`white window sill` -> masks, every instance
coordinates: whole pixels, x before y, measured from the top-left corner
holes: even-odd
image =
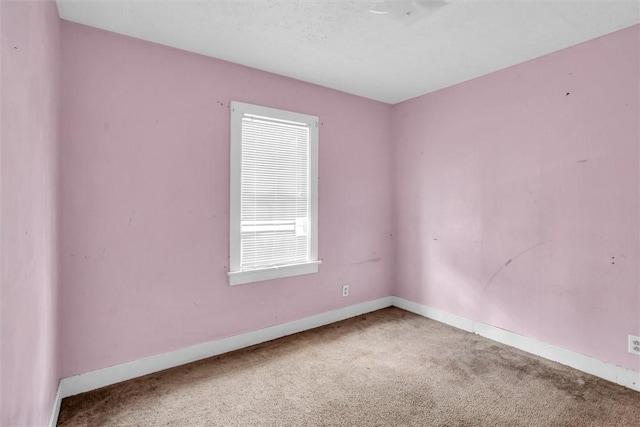
[[[256,270],[227,272],[229,279],[229,283],[231,286],[281,278],[316,273],[318,270],[318,266],[323,261],[319,260],[301,264],[287,265]]]

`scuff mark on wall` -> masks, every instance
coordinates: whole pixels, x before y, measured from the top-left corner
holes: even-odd
[[[546,244],[552,241],[548,240],[549,241],[542,242],[532,246],[512,257],[507,260],[504,264],[499,267],[484,285],[484,290],[486,290],[491,283],[502,271],[506,267],[510,264],[515,260],[520,257],[532,250],[538,247]]]
[[[371,258],[363,261],[352,263],[352,265],[357,265],[369,263],[373,263],[378,262],[382,260],[383,259],[378,257],[376,258]]]

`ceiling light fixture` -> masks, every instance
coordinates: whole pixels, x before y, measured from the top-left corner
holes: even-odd
[[[410,25],[430,15],[447,4],[447,0],[376,0],[372,6],[368,11],[373,14],[378,15],[388,15],[388,18],[406,25]]]

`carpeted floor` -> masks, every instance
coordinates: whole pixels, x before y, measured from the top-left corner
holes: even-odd
[[[640,393],[486,339],[395,308],[389,308],[320,328],[72,397],[63,400],[58,426],[511,426],[640,426]]]

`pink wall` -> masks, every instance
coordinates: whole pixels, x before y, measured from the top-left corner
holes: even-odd
[[[627,353],[627,334],[640,334],[639,222],[639,25],[526,63],[396,105],[393,109],[393,125],[396,148],[397,296],[486,323],[638,371],[640,365],[638,357]]]
[[[0,213],[1,244],[0,305],[1,320],[0,339],[0,426],[35,426],[48,424],[58,381],[56,334],[57,286],[56,186],[57,178],[56,155],[58,140],[58,120],[60,64],[59,59],[59,21],[55,2],[6,2],[0,2],[1,52],[1,108],[0,112],[1,144],[0,182],[1,186]]]
[[[69,376],[220,338],[246,332],[390,295],[393,281],[393,262],[390,106],[236,65],[63,21],[62,48],[61,195],[61,346],[62,376]],[[318,115],[324,123],[320,129],[319,212],[320,229],[319,252],[324,261],[318,274],[232,287],[227,284],[229,177],[229,104],[231,99]],[[341,298],[341,285],[350,284],[350,297]]]

